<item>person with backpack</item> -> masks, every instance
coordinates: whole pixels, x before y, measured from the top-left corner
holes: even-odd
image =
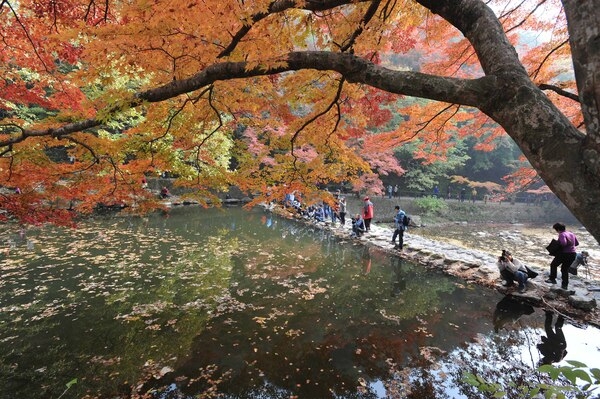
[[[397,205],[395,206],[396,214],[394,220],[394,225],[395,229],[392,238],[391,242],[396,249],[402,250],[404,241],[403,236],[404,236],[404,232],[407,228],[409,223],[409,219],[405,212]],[[396,238],[398,238],[398,243],[396,246]]]

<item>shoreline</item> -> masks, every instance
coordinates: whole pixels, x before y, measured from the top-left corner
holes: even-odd
[[[330,221],[318,222],[304,219],[279,206],[275,206],[270,211],[280,216],[327,230],[340,239],[347,241],[355,241],[424,266],[440,270],[449,275],[461,278],[468,284],[475,284],[496,290],[502,293],[540,308],[557,312],[568,318],[600,328],[600,309],[596,306],[600,298],[600,281],[594,278],[586,279],[571,276],[568,291],[544,282],[545,269],[528,261],[527,265],[539,273],[538,277],[527,282],[527,292],[519,293],[516,288],[503,287],[496,265],[497,256],[489,252],[460,246],[439,240],[430,238],[411,232],[411,227],[404,235],[404,249],[400,251],[394,249],[390,243],[393,230],[384,223],[374,221],[371,225],[371,231],[358,238],[350,238],[351,229],[348,220],[345,226],[332,226]]]

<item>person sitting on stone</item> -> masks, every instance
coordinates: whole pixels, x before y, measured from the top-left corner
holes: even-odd
[[[365,223],[363,219],[360,214],[356,214],[356,215],[352,220],[352,237],[359,237],[363,234],[365,233],[366,229]]]
[[[503,250],[502,253],[497,262],[497,266],[502,279],[506,281],[505,286],[513,286],[515,279],[518,283],[519,294],[526,291],[526,285],[528,277],[527,270],[521,262],[513,258],[512,254],[507,250]]]

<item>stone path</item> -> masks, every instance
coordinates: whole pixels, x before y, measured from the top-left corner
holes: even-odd
[[[349,221],[345,227],[333,226],[329,223],[319,223],[298,219],[330,231],[344,240],[355,240],[426,266],[438,268],[451,275],[464,278],[466,282],[494,288],[503,293],[520,298],[534,305],[559,312],[570,318],[600,327],[600,311],[596,305],[600,298],[600,286],[598,281],[571,276],[569,283],[569,290],[560,289],[560,284],[552,285],[544,282],[547,270],[535,265],[527,264],[540,274],[537,277],[528,281],[526,293],[519,294],[516,288],[507,288],[502,286],[496,265],[497,255],[483,251],[466,248],[435,240],[409,232],[405,233],[403,251],[395,250],[391,242],[392,228],[372,223],[371,231],[359,238],[351,238]],[[276,211],[288,217],[294,217],[286,211]]]

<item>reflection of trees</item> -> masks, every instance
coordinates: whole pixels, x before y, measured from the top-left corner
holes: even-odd
[[[40,301],[21,313],[24,321],[7,323],[20,342],[41,344],[46,348],[42,354],[31,344],[19,358],[21,366],[15,370],[2,366],[3,380],[15,381],[17,374],[32,378],[28,397],[40,397],[38,389],[42,382],[59,388],[76,374],[87,381],[71,390],[84,396],[83,391],[121,393],[124,382],[139,381],[142,365],[151,358],[158,369],[178,358],[177,370],[159,382],[165,384],[179,377],[187,381],[186,393],[195,394],[212,385],[201,371],[214,364],[219,367],[211,378],[223,377],[223,372],[231,371],[221,389],[232,396],[257,397],[268,392],[273,397],[331,397],[330,388],[343,397],[369,398],[375,394],[369,383],[379,380],[388,382],[394,378],[388,359],[402,368],[416,367],[412,390],[424,397],[435,390],[436,374],[422,369],[420,350],[426,346],[439,346],[440,351],[450,350],[478,332],[488,308],[475,306],[485,301],[485,292],[456,289],[455,281],[439,273],[430,273],[419,266],[352,242],[344,242],[323,231],[283,219],[261,222],[262,213],[227,213],[211,211],[132,220],[107,220],[68,235],[45,233],[45,252],[30,258],[32,268],[3,286],[2,298],[7,298],[23,285],[34,287],[42,281],[49,289],[29,292],[13,300]],[[29,319],[55,300],[59,314],[31,323]],[[496,346],[500,356],[515,356],[510,344]],[[8,353],[14,341],[0,342],[0,353]],[[44,366],[54,370],[41,377],[35,370]],[[365,259],[371,262],[370,273],[364,274]],[[455,314],[471,316],[457,322]]]
[[[445,307],[444,298],[456,289],[454,283],[442,274],[432,274],[412,263],[399,264],[397,258],[391,260],[386,254],[357,245],[337,242],[329,248],[332,258],[313,256],[304,260],[308,265],[288,277],[280,273],[263,273],[269,266],[246,268],[244,257],[254,255],[245,253],[235,257],[230,294],[240,304],[240,309],[213,318],[207,327],[195,338],[188,357],[179,363],[174,374],[159,383],[167,384],[183,377],[192,382],[181,384],[184,393],[192,395],[209,388],[210,383],[198,376],[197,370],[215,364],[220,372],[228,372],[227,383],[220,386],[220,392],[236,397],[258,397],[256,386],[282,393],[282,398],[291,396],[325,398],[333,396],[330,390],[345,397],[370,397],[375,393],[367,382],[390,379],[389,358],[403,366],[420,357],[419,348],[429,344],[431,330],[446,331],[451,313],[433,317],[429,315]],[[397,298],[390,298],[390,283],[401,281],[404,288]],[[371,272],[365,276],[363,267],[365,256],[372,261]],[[427,392],[432,387],[424,385],[414,388]],[[454,340],[444,338],[439,345],[445,341],[454,345]],[[361,379],[366,382],[364,388],[358,383]],[[257,247],[253,252],[261,252],[263,248]],[[422,323],[422,319],[428,319],[431,323]],[[465,328],[467,334],[473,327]],[[218,372],[213,378],[221,378]]]
[[[0,295],[3,303],[19,304],[22,310],[0,315],[0,319],[15,337],[11,341],[0,342],[1,364],[17,363],[6,356],[15,348],[20,352],[16,368],[1,366],[0,385],[8,392],[14,392],[17,397],[57,397],[63,391],[64,383],[76,376],[87,383],[74,385],[70,392],[109,392],[127,381],[135,381],[140,378],[141,368],[149,358],[157,362],[182,355],[209,318],[207,311],[217,304],[217,297],[226,292],[231,276],[231,251],[237,248],[237,237],[229,235],[230,222],[238,216],[230,216],[214,223],[209,216],[202,224],[190,217],[182,224],[181,218],[109,219],[90,222],[73,231],[52,227],[30,232],[43,250],[33,255],[17,254],[22,264],[18,274],[7,280]],[[25,286],[27,295],[14,295]],[[198,230],[209,225],[212,230]],[[42,395],[42,385],[47,386]]]

